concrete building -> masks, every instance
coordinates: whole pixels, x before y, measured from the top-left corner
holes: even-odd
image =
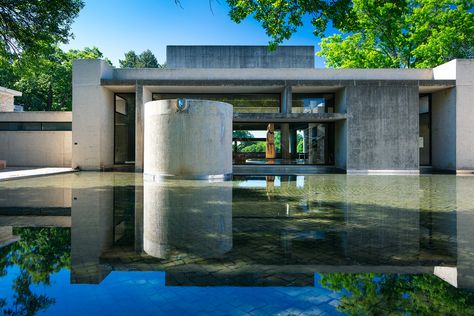
[[[3,87],[0,87],[0,112],[13,112],[15,109],[14,101],[14,97],[19,96],[23,95],[22,94],[21,92]]]
[[[192,46],[168,46],[167,69],[116,69],[99,60],[77,60],[73,66],[73,167],[95,170],[111,168],[115,165],[133,161],[136,171],[143,170],[143,142],[144,103],[155,100],[181,98],[215,100],[234,104],[233,131],[266,131],[271,124],[281,140],[275,156],[270,158],[263,153],[234,153],[234,170],[247,167],[265,169],[270,164],[282,164],[281,168],[312,172],[317,165],[332,166],[345,170],[349,173],[418,173],[421,166],[431,166],[436,169],[454,172],[472,172],[474,168],[474,125],[470,122],[474,115],[474,60],[455,60],[432,69],[314,69],[314,47],[281,47],[273,53],[261,47]],[[265,141],[264,137],[249,139],[234,136],[234,142]],[[124,140],[128,142],[127,158],[117,151]],[[297,147],[298,140],[302,137],[305,145]]]
[[[167,69],[116,69],[101,60],[78,60],[73,63],[73,100],[71,154],[65,149],[58,150],[70,154],[71,166],[86,170],[108,170],[125,165],[132,166],[138,172],[142,172],[144,165],[144,139],[145,103],[166,99],[193,99],[225,102],[233,105],[233,173],[313,173],[323,170],[340,170],[350,173],[389,173],[418,174],[420,169],[433,169],[455,173],[470,173],[474,171],[474,124],[470,123],[474,116],[474,60],[455,60],[431,69],[314,69],[314,46],[283,46],[271,53],[265,47],[245,46],[168,46],[167,51]],[[248,152],[241,150],[243,144],[253,144],[265,141],[266,150]],[[0,117],[0,141],[5,129],[1,128],[4,120]],[[9,165],[15,165],[15,159],[11,158]],[[204,133],[192,137],[206,137]],[[68,164],[69,156],[62,161]]]

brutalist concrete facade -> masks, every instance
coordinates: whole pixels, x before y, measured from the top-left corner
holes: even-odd
[[[135,171],[143,171],[144,133],[144,104],[153,99],[153,93],[279,93],[281,97],[281,107],[279,113],[241,113],[234,111],[233,123],[263,122],[280,124],[283,134],[289,124],[300,122],[312,123],[333,122],[335,126],[334,155],[334,167],[344,170],[348,173],[400,173],[418,174],[420,169],[419,104],[421,95],[429,95],[431,102],[431,165],[433,169],[454,172],[473,172],[474,165],[474,60],[455,60],[432,69],[314,69],[314,50],[307,47],[281,47],[276,53],[269,53],[265,47],[173,46],[167,49],[168,69],[116,69],[99,60],[76,60],[73,66],[73,166],[88,170],[114,168],[114,96],[118,93],[135,93]],[[292,108],[292,96],[297,93],[331,93],[335,95],[334,113],[293,113]],[[282,155],[289,151],[291,141],[288,135],[282,134]],[[308,168],[305,172],[311,173],[313,169]]]

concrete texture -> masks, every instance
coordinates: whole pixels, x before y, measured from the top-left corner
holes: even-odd
[[[6,132],[0,132],[0,158],[7,161],[7,166],[22,167],[71,167],[71,131],[8,131]]]
[[[7,160],[7,166],[18,167],[71,167],[71,155],[72,135],[71,131],[0,131],[0,160]],[[0,122],[72,122],[72,112],[9,112],[7,113],[0,113]]]
[[[474,60],[456,60],[456,144],[456,171],[467,171],[474,172],[474,88]]]
[[[184,250],[189,253],[205,258],[219,257],[232,249],[232,183],[228,182],[210,183],[199,181],[184,181],[167,182],[160,183],[144,181],[144,215],[143,248],[146,253],[157,258],[166,258],[175,249]]]
[[[348,139],[347,128],[347,120],[343,120],[335,122],[335,147],[334,151],[335,157],[335,167],[342,169],[346,169],[347,163],[347,143]],[[335,112],[341,115],[345,115],[347,112],[346,89],[341,89],[336,92],[335,97]]]
[[[403,85],[380,86],[359,82],[359,85],[346,88],[348,121],[347,126],[348,143],[347,154],[347,172],[356,172],[374,170],[394,171],[399,170],[411,172],[419,169],[418,126],[418,85],[411,83]]]
[[[83,170],[100,170],[110,168],[115,164],[113,160],[114,150],[114,111],[113,92],[105,88],[100,85],[100,80],[104,78],[112,78],[112,68],[105,62],[101,60],[75,60],[73,63],[73,113],[74,119],[72,125],[72,140],[73,144],[72,151],[72,168],[78,167]]]
[[[163,69],[123,69],[115,68],[111,79],[115,80],[114,84],[126,83],[134,85],[134,81],[163,80],[191,81],[234,80],[250,81],[273,80],[281,80],[284,87],[285,81],[298,81],[317,80],[321,81],[356,80],[388,80],[392,81],[409,80],[428,80],[433,81],[433,69],[325,69],[308,69],[304,68],[296,69],[254,69],[250,68],[242,69],[212,69],[173,69],[169,68]],[[338,85],[336,81],[331,85]],[[103,84],[108,84],[106,80]]]
[[[21,92],[3,87],[0,87],[0,112],[13,112],[14,110],[14,97],[17,96],[21,96],[22,94]]]
[[[167,46],[167,67],[172,69],[181,68],[204,68],[208,69],[213,68],[314,68],[314,46],[280,46],[274,51],[269,51],[268,46]]]
[[[432,167],[437,170],[456,171],[456,88],[446,89],[432,94],[432,105],[431,109],[432,113],[432,129],[431,133],[432,141]]]
[[[232,173],[232,106],[226,103],[202,100],[186,100],[186,108],[180,112],[177,107],[177,100],[162,100],[146,102],[144,116],[144,175],[156,176],[200,177],[228,175]]]

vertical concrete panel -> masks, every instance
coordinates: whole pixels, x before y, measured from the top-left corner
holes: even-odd
[[[467,171],[474,172],[474,60],[458,60],[456,62],[456,169],[459,171]]]
[[[418,172],[419,164],[418,132],[419,127],[418,116],[418,88],[414,83],[402,82],[390,85],[379,82],[359,82],[347,87],[348,129],[348,155],[347,166],[348,172],[364,172],[372,170],[387,171],[401,171],[414,173]]]
[[[79,167],[84,170],[98,170],[111,167],[113,166],[113,134],[114,130],[113,101],[113,93],[99,85],[102,78],[112,78],[112,68],[101,60],[74,60],[73,65],[73,121],[72,125],[73,149],[72,148],[73,158],[72,163],[73,167]]]
[[[347,120],[335,122],[335,165],[337,168],[346,169],[347,167],[347,140],[348,136],[347,131]],[[344,88],[336,92],[335,99],[335,113],[347,113],[346,89]]]
[[[432,167],[441,170],[456,170],[456,89],[452,88],[438,92],[432,94],[432,148]]]
[[[144,104],[148,102],[152,101],[152,94],[150,90],[140,85],[136,85],[136,120],[135,131],[136,135],[135,140],[135,172],[143,172],[144,158]]]

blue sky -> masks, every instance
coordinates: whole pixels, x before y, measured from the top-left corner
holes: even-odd
[[[212,0],[213,13],[210,9],[208,0],[181,0],[182,8],[176,5],[173,0],[85,0],[85,6],[71,27],[75,38],[70,40],[69,44],[62,46],[66,49],[81,49],[87,46],[97,46],[118,68],[118,60],[123,58],[125,51],[134,50],[139,53],[146,49],[150,49],[161,63],[165,61],[166,45],[266,45],[269,39],[259,24],[250,18],[239,24],[232,22],[228,16],[228,8],[224,0]],[[312,28],[308,18],[304,26],[290,40],[283,43],[289,45],[314,45],[318,51],[318,40],[312,33]],[[324,67],[323,60],[316,56],[316,67]]]

